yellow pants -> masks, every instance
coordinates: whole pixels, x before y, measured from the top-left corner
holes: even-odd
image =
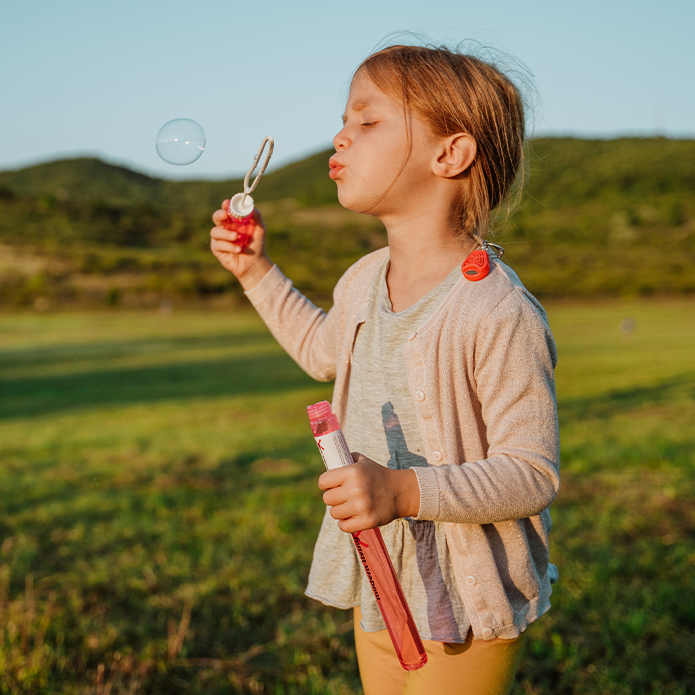
[[[460,644],[431,641],[423,641],[428,657],[428,663],[420,670],[408,672],[402,669],[387,631],[383,630],[375,633],[367,633],[360,628],[361,611],[358,606],[354,610],[356,652],[365,695],[509,695],[522,651],[525,633],[514,639],[473,640],[471,630],[465,642]]]

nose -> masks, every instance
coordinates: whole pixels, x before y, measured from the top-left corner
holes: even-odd
[[[347,137],[345,125],[336,135],[333,140],[333,144],[336,151],[342,150],[346,149],[349,145],[349,138]]]

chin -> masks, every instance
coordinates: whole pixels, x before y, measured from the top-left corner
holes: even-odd
[[[338,188],[338,198],[340,205],[349,211],[362,214],[375,215],[375,211],[374,200],[370,201],[360,200],[343,193]]]
[[[338,190],[338,200],[342,207],[353,212],[359,212],[355,207],[355,202],[348,194],[342,193],[340,187]]]

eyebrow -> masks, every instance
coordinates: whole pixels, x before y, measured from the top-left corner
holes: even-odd
[[[355,101],[352,105],[351,109],[356,112],[360,112],[366,108],[371,104],[365,101]],[[345,124],[347,120],[347,113],[343,113],[342,120],[343,124]]]

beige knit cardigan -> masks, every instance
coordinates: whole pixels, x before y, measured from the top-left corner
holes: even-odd
[[[549,608],[550,585],[557,577],[556,567],[548,563],[549,506],[559,487],[559,440],[553,372],[557,356],[544,310],[506,265],[492,258],[490,275],[475,283],[462,277],[432,316],[410,338],[403,351],[408,379],[429,467],[414,467],[420,488],[420,510],[417,518],[443,522],[460,592],[476,639],[514,638]],[[334,305],[327,314],[307,300],[275,266],[247,295],[280,344],[310,376],[323,381],[335,379],[332,407],[340,420],[346,413],[352,349],[358,327],[365,319],[369,288],[378,267],[388,254],[387,247],[362,258],[345,273],[334,290]]]

